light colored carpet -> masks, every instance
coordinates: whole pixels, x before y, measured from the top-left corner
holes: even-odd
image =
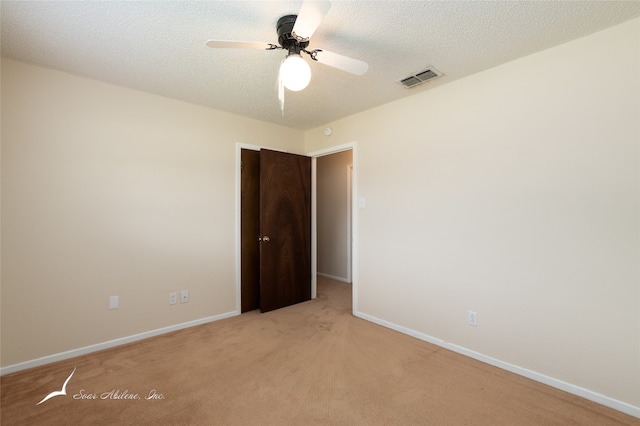
[[[1,381],[1,425],[420,425],[640,425],[640,420],[352,316],[350,285],[320,278],[318,299],[264,314],[255,311],[221,321],[187,329],[104,351],[5,376]],[[69,381],[66,394],[35,405],[50,392],[58,390],[75,367],[75,372]],[[112,391],[138,395],[140,399],[114,399]],[[165,399],[145,400],[153,389]],[[80,394],[95,394],[97,399],[73,399]]]

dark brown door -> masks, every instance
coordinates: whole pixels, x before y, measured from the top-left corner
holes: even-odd
[[[242,148],[241,153],[241,313],[260,308],[260,251],[258,240],[260,233],[260,152]]]
[[[311,158],[303,156],[268,150],[260,150],[260,233],[262,240],[260,244],[260,310],[265,312],[305,301],[311,299]]]

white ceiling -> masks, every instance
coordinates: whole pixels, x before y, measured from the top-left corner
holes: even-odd
[[[297,14],[301,1],[10,1],[1,0],[1,18],[2,56],[148,92],[295,128],[307,130],[370,108],[429,89],[640,16],[640,1],[332,1],[332,8],[312,38],[309,49],[322,48],[367,62],[370,70],[360,77],[311,62],[312,80],[308,88],[300,92],[287,92],[283,117],[277,100],[276,80],[279,63],[285,55],[284,51],[213,49],[204,46],[208,38],[277,43],[276,21],[285,14]],[[445,76],[410,89],[403,88],[396,81],[424,69],[431,64]]]

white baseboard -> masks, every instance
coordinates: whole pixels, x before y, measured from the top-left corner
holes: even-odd
[[[51,355],[15,364],[0,368],[0,376],[59,361],[95,352],[133,342],[182,329],[220,320],[239,315],[238,311],[233,311],[217,315],[187,322],[145,332],[96,344]]]
[[[635,417],[640,419],[640,408],[632,405],[606,396],[598,393],[531,370],[508,363],[482,354],[474,351],[416,331],[395,324],[363,313],[358,311],[354,311],[355,316],[374,323],[414,337],[466,356],[544,384],[575,395]]]
[[[317,272],[317,275],[323,277],[330,279],[347,283],[351,283],[347,278],[339,277],[323,273]]]

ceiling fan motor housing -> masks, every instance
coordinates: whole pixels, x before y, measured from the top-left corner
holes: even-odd
[[[287,15],[282,17],[278,20],[276,29],[277,31],[279,44],[285,49],[289,51],[289,54],[298,54],[308,46],[309,39],[302,41],[296,38],[293,34],[293,29],[298,15]]]

